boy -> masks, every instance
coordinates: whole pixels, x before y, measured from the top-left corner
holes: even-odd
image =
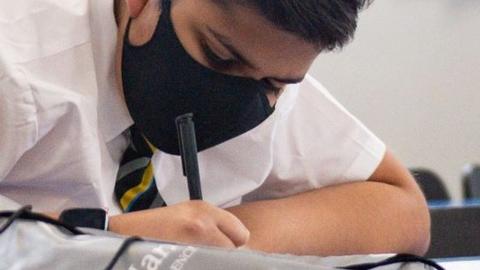
[[[95,1],[78,0],[59,3],[47,1],[29,1],[1,4],[0,53],[0,122],[1,128],[0,194],[20,204],[32,204],[35,210],[57,216],[61,211],[72,208],[105,208],[110,216],[109,230],[119,233],[190,243],[230,247],[241,246],[271,252],[324,255],[388,252],[425,253],[429,239],[429,215],[423,195],[408,172],[373,134],[338,104],[319,83],[306,73],[319,53],[340,47],[350,39],[355,29],[358,10],[366,5],[365,1],[303,0],[157,0]],[[205,202],[189,202],[176,142],[174,117],[187,112],[194,112],[199,148],[200,169]]]

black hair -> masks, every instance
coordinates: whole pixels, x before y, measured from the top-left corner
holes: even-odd
[[[275,25],[281,29],[292,33],[317,46],[323,50],[331,50],[342,47],[353,38],[357,25],[358,12],[369,5],[374,0],[234,0],[239,3],[248,5],[256,9],[266,18]]]

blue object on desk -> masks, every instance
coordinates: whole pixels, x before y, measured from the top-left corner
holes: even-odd
[[[457,208],[463,208],[476,207],[480,207],[480,199],[469,199],[467,200],[460,201],[442,200],[438,200],[430,201],[429,200],[428,205],[430,209],[436,209]]]

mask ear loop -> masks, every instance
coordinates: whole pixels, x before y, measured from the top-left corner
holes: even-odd
[[[170,12],[171,4],[171,0],[162,0],[162,15],[164,12],[168,12],[167,16],[168,14],[170,17]]]

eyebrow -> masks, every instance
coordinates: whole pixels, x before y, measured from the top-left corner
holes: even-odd
[[[210,34],[214,36],[223,46],[229,50],[231,54],[241,62],[246,65],[253,69],[258,70],[259,68],[250,61],[245,58],[232,44],[231,40],[225,36],[215,31],[211,28],[207,26],[206,28]],[[293,78],[282,78],[270,77],[267,79],[271,79],[281,83],[288,84],[296,84],[301,82],[304,80],[305,76],[301,76],[303,77]]]
[[[208,32],[214,36],[223,46],[229,50],[231,54],[241,62],[246,65],[253,69],[259,69],[252,62],[246,59],[232,44],[231,40],[225,36],[215,31],[209,27],[207,25],[206,29],[207,27]]]

